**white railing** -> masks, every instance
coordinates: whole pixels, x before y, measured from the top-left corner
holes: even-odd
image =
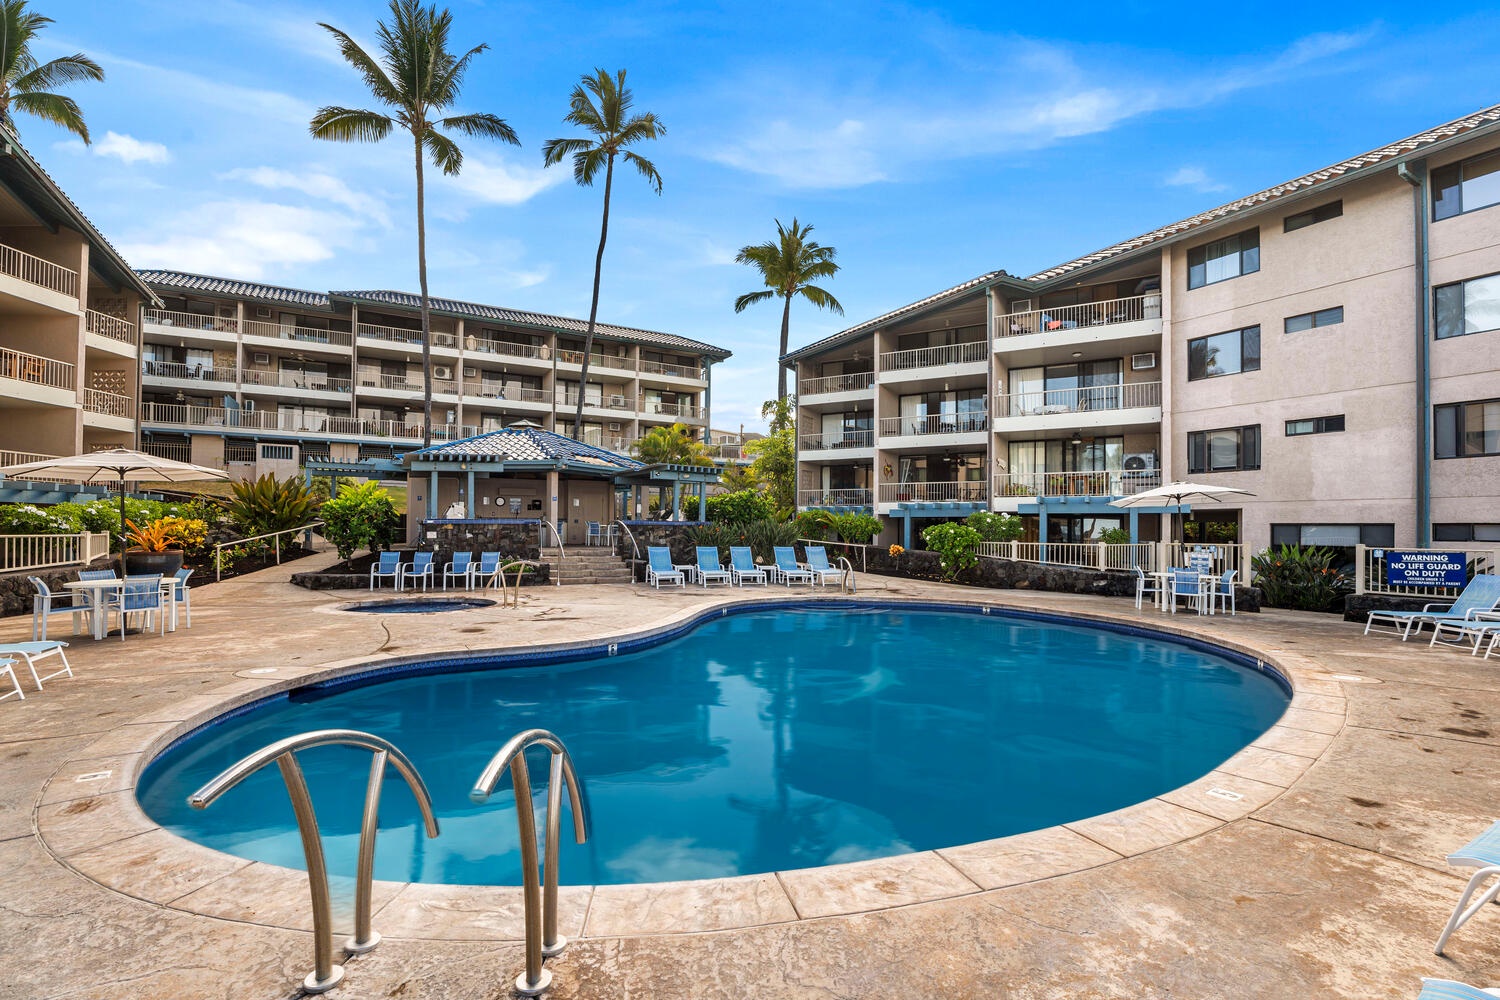
[[[75,271],[12,247],[0,243],[0,272],[26,282],[46,288],[74,298],[78,297],[78,275]]]
[[[589,361],[590,368],[608,368],[618,370],[635,370],[635,361],[629,358],[621,358],[616,356],[599,354],[591,354]],[[584,358],[583,352],[575,350],[558,350],[557,355],[558,363],[573,366],[581,366]]]
[[[216,581],[222,580],[223,549],[244,545],[245,543],[272,539],[277,564],[281,564],[281,536],[305,533],[309,550],[316,551],[313,541],[315,528],[323,527],[324,522],[320,520],[311,522],[303,526],[265,534],[215,543],[213,559],[216,575]]]
[[[799,437],[799,448],[803,450],[832,450],[856,448],[868,448],[873,446],[873,431],[865,430],[845,430],[845,431],[803,435]]]
[[[465,383],[464,390],[467,397],[482,400],[488,399],[510,402],[523,402],[548,404],[554,400],[554,391],[515,385],[502,385],[490,383]]]
[[[864,372],[862,373],[852,373],[801,380],[799,384],[800,396],[867,390],[874,386],[874,372]]]
[[[1161,486],[1160,473],[1113,470],[1098,470],[1079,472],[1056,472],[1000,474],[995,477],[995,497],[1076,497],[1128,496]]]
[[[990,416],[982,411],[948,413],[880,418],[879,426],[882,438],[917,435],[937,435],[981,432],[988,429]]]
[[[136,342],[135,325],[127,320],[106,314],[89,308],[85,313],[87,331],[93,334],[133,346]]]
[[[996,316],[996,337],[1000,338],[1087,327],[1095,327],[1149,320],[1161,320],[1161,293],[1154,292],[1143,295],[1075,305],[1057,306],[1025,312]]]
[[[373,371],[360,370],[358,374],[358,383],[361,388],[371,388],[389,391],[419,393],[423,392],[421,377],[409,378],[403,375],[395,375],[383,374]]]
[[[798,494],[798,504],[802,507],[869,507],[873,505],[873,491],[868,489],[830,489],[828,490],[800,490]]]
[[[23,464],[60,457],[55,455],[43,453],[33,453],[10,450],[0,450],[0,467]]]
[[[244,325],[244,335],[304,344],[320,344],[333,346],[346,347],[352,343],[352,335],[347,331],[289,325],[261,321],[245,320]]]
[[[1465,563],[1466,579],[1478,575],[1500,573],[1500,549],[1485,547],[1485,543],[1455,543],[1447,547],[1419,548],[1391,547],[1379,548],[1362,545],[1355,545],[1355,594],[1371,593],[1426,598],[1435,602],[1455,599],[1462,590],[1463,586],[1429,586],[1393,585],[1388,582],[1388,566],[1391,554],[1396,552],[1407,553],[1456,555],[1461,553]]]
[[[147,360],[142,363],[143,377],[203,382],[212,382],[231,386],[237,382],[239,373],[234,367],[220,368],[205,366],[200,363],[188,364]]]
[[[689,403],[671,403],[649,400],[645,396],[639,400],[638,412],[651,415],[663,415],[675,417],[683,417],[695,419],[702,417],[702,408]]]
[[[148,440],[142,444],[142,450],[146,453],[157,457],[186,462],[193,462],[190,442],[184,441],[170,441]]]
[[[492,354],[500,356],[545,361],[551,360],[551,348],[547,345],[516,344],[508,342],[466,337],[466,352]]]
[[[221,317],[213,315],[166,310],[146,309],[143,313],[143,323],[165,327],[181,328],[233,334],[238,332],[238,323],[234,317]]]
[[[631,411],[634,405],[630,397],[618,394],[608,394],[598,397],[590,395],[584,398],[584,408],[593,408],[624,411]],[[555,390],[555,400],[558,404],[570,407],[576,407],[579,398],[577,393],[560,390]]]
[[[879,486],[879,502],[945,502],[952,501],[975,502],[986,501],[988,497],[985,484],[979,481],[884,483]]]
[[[1220,543],[1158,542],[1158,569],[1164,570],[1176,567],[1188,567],[1204,569],[1217,577],[1226,571],[1233,570],[1237,573],[1236,581],[1244,585],[1249,585],[1251,581],[1250,551],[1247,543]]]
[[[1076,388],[1044,390],[1011,394],[1000,394],[995,397],[995,416],[999,418],[1085,412],[1115,411],[1128,408],[1157,407],[1161,406],[1161,382],[1145,382]]]
[[[239,374],[244,385],[288,388],[301,390],[346,393],[351,391],[352,383],[350,379],[329,377],[323,374],[286,371],[271,371],[251,369],[242,369]]]
[[[1137,566],[1147,573],[1156,570],[1160,549],[1159,543],[1109,544],[1098,542],[1071,543],[1057,542],[1047,543],[1014,541],[1010,542],[981,542],[977,548],[978,555],[1028,562],[1102,570],[1129,570]]]
[[[679,378],[701,381],[705,379],[704,368],[700,366],[692,366],[672,364],[650,360],[641,360],[639,370],[642,374],[653,375],[661,375]]]
[[[205,427],[294,432],[344,436],[393,438],[405,441],[420,441],[422,437],[421,425],[408,425],[401,421],[306,413],[296,409],[274,410],[243,410],[176,404],[143,404],[141,420],[143,424],[185,427]],[[453,440],[478,434],[478,429],[471,425],[433,424],[432,434],[433,440]]]
[[[20,572],[73,565],[86,565],[109,552],[109,534],[105,532],[85,532],[74,534],[34,534],[0,535],[0,572]]]
[[[134,401],[132,397],[91,388],[84,388],[83,408],[87,411],[103,415],[130,418],[134,416]]]
[[[69,363],[0,347],[0,377],[67,390],[75,389],[75,366]]]
[[[987,341],[974,342],[913,349],[880,354],[880,368],[883,373],[888,372],[985,361],[989,350]]]
[[[422,336],[420,328],[416,330],[364,323],[358,323],[356,329],[359,337],[389,342],[420,346],[422,342]]]

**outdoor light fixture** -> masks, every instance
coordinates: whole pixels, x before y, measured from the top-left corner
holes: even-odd
[[[1072,357],[1076,359],[1083,357],[1083,352],[1079,351],[1072,352]]]
[[[1083,442],[1081,434],[1081,431],[1075,430],[1070,442],[1073,446],[1080,446]]]

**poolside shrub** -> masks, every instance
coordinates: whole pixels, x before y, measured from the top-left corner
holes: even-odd
[[[707,521],[718,523],[741,524],[774,517],[774,508],[771,501],[764,493],[751,489],[707,497]]]
[[[1325,611],[1332,609],[1353,589],[1352,581],[1335,565],[1338,554],[1326,547],[1282,545],[1273,549],[1269,548],[1252,557],[1253,582],[1262,592],[1265,606],[1304,610]]]
[[[926,547],[938,554],[945,578],[951,580],[964,570],[975,566],[979,560],[975,549],[981,540],[980,532],[969,524],[958,522],[944,522],[929,527],[923,531],[921,536]]]
[[[0,534],[57,534],[76,533],[83,530],[77,516],[68,512],[58,512],[54,508],[27,504],[7,504],[0,507]]]
[[[163,532],[177,545],[183,549],[185,557],[191,561],[202,555],[207,541],[209,526],[206,521],[198,518],[167,515],[154,522],[154,527]]]
[[[243,480],[231,482],[233,498],[225,503],[225,508],[237,529],[247,536],[273,533],[303,526],[313,519],[317,510],[317,503],[313,494],[300,479],[293,477],[281,481],[269,473],[253,481]]]
[[[797,513],[792,520],[798,538],[820,541],[827,539],[832,531],[832,515],[826,510],[808,510]]]
[[[718,552],[721,563],[727,563],[729,559],[729,546],[744,545],[743,525],[731,524],[710,523],[688,527],[684,531],[684,536],[692,546],[714,546]]]
[[[831,517],[832,528],[837,532],[839,539],[846,543],[866,545],[881,532],[883,526],[878,518],[869,514],[853,512],[834,514]]]
[[[341,487],[339,494],[322,505],[320,515],[324,522],[323,536],[334,544],[341,559],[349,561],[358,549],[367,547],[372,555],[391,544],[399,526],[399,518],[390,493],[372,480],[357,485]]]
[[[735,543],[750,546],[757,561],[763,563],[774,563],[774,548],[778,546],[792,546],[798,537],[796,522],[765,519],[740,526],[743,541]]]
[[[1102,544],[1118,545],[1129,544],[1131,541],[1129,529],[1115,527],[1106,529],[1100,533],[1099,540]]]
[[[1024,533],[1023,523],[1020,517],[1011,514],[983,511],[977,511],[968,516],[964,523],[978,532],[979,540],[985,542],[1007,542],[1019,539]]]

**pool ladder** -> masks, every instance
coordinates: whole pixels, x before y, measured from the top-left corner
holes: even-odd
[[[429,839],[438,837],[439,829],[426,785],[408,758],[389,741],[357,730],[317,730],[273,742],[232,765],[188,797],[191,808],[205,809],[230,789],[273,761],[279,766],[294,812],[306,861],[314,927],[314,968],[301,985],[308,994],[328,992],[342,981],[345,969],[334,962],[331,894],[322,842],[312,801],[296,752],[314,747],[339,745],[367,749],[373,753],[365,797],[355,884],[355,933],[343,946],[350,955],[372,951],[382,939],[371,927],[373,870],[381,788],[387,764],[393,764],[415,795]],[[507,766],[511,770],[522,859],[526,967],[514,986],[522,996],[536,996],[551,986],[551,972],[543,967],[543,959],[561,953],[568,941],[557,933],[558,863],[562,783],[568,786],[576,842],[585,843],[590,829],[582,789],[570,756],[560,739],[544,729],[527,729],[504,743],[477,779],[469,797],[477,802],[487,801]],[[539,862],[534,809],[525,751],[539,745],[551,751],[543,867]]]

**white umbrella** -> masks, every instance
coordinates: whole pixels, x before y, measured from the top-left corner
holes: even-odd
[[[1119,507],[1181,505],[1186,501],[1197,498],[1219,502],[1227,495],[1237,495],[1254,496],[1250,491],[1231,487],[1177,481],[1162,486],[1110,501],[1110,505]]]

